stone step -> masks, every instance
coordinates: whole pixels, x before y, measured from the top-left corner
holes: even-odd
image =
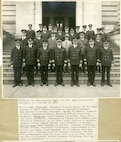
[[[3,78],[3,84],[13,84],[13,82],[14,84],[13,77],[5,77],[7,78]],[[111,77],[111,83],[115,84],[119,84],[120,82],[120,78],[118,77]],[[86,84],[87,82],[87,77],[79,77],[79,83],[82,84]],[[54,77],[48,77],[48,80],[49,84],[54,84],[56,82],[56,78]],[[63,79],[65,84],[70,84],[71,82],[71,81],[70,77],[64,77]],[[96,77],[95,79],[95,83],[98,84],[102,83],[101,82],[101,77]],[[39,77],[35,77],[34,81],[36,83],[34,84],[39,84],[41,80]],[[25,77],[20,78],[22,79],[22,83],[27,83],[27,78]]]
[[[3,72],[3,77],[14,77],[14,76],[13,72]],[[111,71],[110,75],[111,73],[111,77],[115,76],[120,77],[120,73],[118,72],[113,72]],[[63,77],[71,77],[71,74],[69,73],[63,73]],[[48,73],[48,77],[54,77],[57,75],[54,73]],[[80,73],[80,77],[87,77],[87,73]],[[101,75],[102,74],[97,71],[96,73],[96,77],[100,77]],[[35,75],[35,77],[40,77],[41,75],[41,73],[37,73],[39,74]],[[25,74],[23,75],[22,76],[22,77],[26,77],[26,74]]]
[[[13,72],[13,68],[9,67],[3,67],[3,71],[6,72]],[[121,72],[120,71],[120,66],[114,66],[110,69],[113,71]]]

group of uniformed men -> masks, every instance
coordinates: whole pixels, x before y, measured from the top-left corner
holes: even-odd
[[[34,72],[35,70],[37,75],[41,71],[41,81],[40,85],[43,86],[44,84],[48,87],[48,71],[52,72],[56,71],[56,78],[55,87],[60,83],[64,87],[63,76],[63,71],[67,73],[71,73],[71,86],[75,85],[79,86],[79,72],[82,71],[86,73],[85,66],[87,66],[88,77],[88,81],[87,85],[89,86],[91,85],[95,86],[95,72],[97,68],[102,74],[101,86],[105,86],[105,70],[107,73],[107,85],[112,86],[110,80],[110,74],[111,66],[114,62],[113,59],[113,55],[112,51],[109,46],[109,40],[107,35],[104,31],[104,28],[97,28],[97,34],[92,29],[92,24],[88,25],[89,29],[88,30],[86,25],[81,26],[83,30],[80,33],[80,28],[78,25],[74,30],[73,28],[69,29],[69,27],[65,27],[64,30],[60,29],[59,30],[56,26],[52,27],[49,23],[48,27],[41,24],[39,24],[39,30],[36,31],[32,30],[32,24],[28,25],[29,30],[21,29],[22,36],[19,38],[15,37],[15,46],[11,52],[11,66],[13,66],[14,74],[14,86],[12,87],[18,86],[22,86],[21,78],[21,74],[24,74],[26,71],[27,81],[26,86],[30,85],[34,86]]]

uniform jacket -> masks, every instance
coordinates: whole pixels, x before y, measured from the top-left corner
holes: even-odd
[[[50,38],[48,40],[48,45],[49,49],[54,49],[55,48],[57,44],[56,43],[56,39],[52,40],[54,39]]]
[[[100,58],[102,66],[111,66],[111,64],[114,59],[113,58],[113,54],[111,49],[109,48],[107,49],[101,48],[100,53]]]
[[[23,49],[21,46],[19,50],[15,47],[14,47],[11,52],[11,62],[13,63],[13,67],[22,67],[23,61]]]
[[[39,39],[35,38],[34,41],[34,45],[37,49],[42,48],[42,39]]]
[[[57,34],[57,39],[60,38],[58,39],[64,40],[64,35],[63,34],[61,35]]]
[[[78,32],[75,32],[75,36],[78,40],[80,36],[80,32],[76,33]]]
[[[27,37],[24,39],[21,38],[21,45],[23,49],[26,45],[27,47]]]
[[[48,48],[45,50],[43,48],[39,48],[41,49],[38,49],[37,59],[39,59],[41,65],[44,66],[48,65],[50,57],[50,52]]]
[[[89,29],[86,33],[86,38],[89,40],[91,38],[95,39],[95,33],[92,29],[91,32]]]
[[[43,33],[41,33],[42,37],[42,40],[48,40],[49,36],[48,30],[46,33],[41,32]]]
[[[82,59],[81,49],[80,46],[76,45],[78,46],[74,48],[73,45],[69,48],[68,55],[68,59],[70,60],[70,64],[73,65],[79,65],[80,63],[81,58]]]
[[[62,46],[66,49],[67,53],[69,49],[72,45],[72,42],[69,40],[66,41],[65,39],[62,43]]]
[[[24,50],[24,57],[26,65],[35,65],[37,61],[37,48],[34,46],[31,47],[31,48],[27,46],[26,46]]]
[[[35,37],[35,31],[33,30],[30,31],[29,29],[27,32],[27,38],[31,38],[34,39]]]
[[[66,60],[66,52],[65,48],[61,47],[61,48],[56,47],[54,50],[54,60],[56,65],[63,65],[65,60]]]
[[[98,59],[99,61],[99,51],[97,47],[95,45],[92,49],[90,46],[86,46],[88,47],[85,49],[84,57],[86,60],[88,65],[96,65],[97,61]]]
[[[78,42],[78,46],[79,45],[81,49],[82,55],[84,55],[84,51],[88,44],[88,43],[87,39],[81,40],[79,38]]]

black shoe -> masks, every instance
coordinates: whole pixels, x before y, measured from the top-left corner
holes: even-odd
[[[65,84],[63,83],[60,84],[63,86],[65,86]]]
[[[23,86],[23,84],[22,83],[18,83],[18,86]]]
[[[96,84],[94,83],[91,84],[95,87],[96,87]]]
[[[26,87],[30,85],[30,83],[28,83],[24,86]]]
[[[18,84],[14,84],[13,87],[16,87],[17,85]]]
[[[88,82],[87,85],[88,86],[92,85]]]
[[[111,87],[113,87],[112,84],[108,83],[107,85]]]

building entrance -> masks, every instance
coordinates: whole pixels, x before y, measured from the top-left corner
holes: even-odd
[[[61,27],[63,28],[65,26],[69,26],[69,28],[74,28],[75,26],[76,20],[75,22],[76,18],[75,19],[76,15],[76,2],[42,2],[42,24],[47,26],[48,24],[52,24],[54,26]]]

